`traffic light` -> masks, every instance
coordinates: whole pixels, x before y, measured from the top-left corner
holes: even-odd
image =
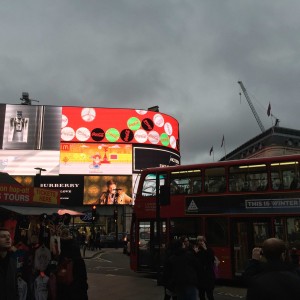
[[[113,217],[114,215],[114,221],[117,222],[118,216],[118,210],[117,211],[115,208],[114,213]]]
[[[97,207],[98,206],[94,205],[92,207],[92,221],[95,221],[97,216]]]

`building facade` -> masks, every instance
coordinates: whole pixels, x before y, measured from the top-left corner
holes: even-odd
[[[179,124],[177,120],[170,116],[157,111],[119,108],[109,108],[26,105],[12,105],[0,104],[0,171],[7,173],[24,186],[32,186],[50,189],[60,190],[60,205],[65,208],[72,209],[89,214],[93,205],[97,206],[97,225],[106,232],[114,231],[116,224],[113,216],[117,209],[119,231],[128,231],[130,226],[130,217],[140,173],[142,169],[149,167],[180,164]],[[109,197],[109,186],[113,182],[112,188],[115,192],[113,201],[103,200]]]

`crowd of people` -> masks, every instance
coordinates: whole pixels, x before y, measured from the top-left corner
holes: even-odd
[[[173,240],[168,247],[163,272],[163,283],[165,287],[165,300],[173,299],[180,300],[206,300],[206,296],[208,300],[214,300],[214,296],[213,293],[215,285],[215,268],[218,261],[214,254],[213,250],[208,245],[205,236],[198,236],[195,245],[191,245],[188,236],[183,236],[179,239]]]
[[[9,229],[0,226],[0,288],[1,292],[0,297],[1,300],[58,300],[62,299],[83,300],[88,300],[87,292],[88,288],[86,267],[80,251],[80,247],[78,243],[70,234],[68,230],[62,230],[61,235],[49,244],[45,241],[41,241],[37,239],[35,243],[28,245],[22,240],[12,244],[12,238]]]
[[[163,284],[165,288],[164,300],[214,300],[214,292],[217,267],[219,262],[213,251],[208,245],[204,236],[198,236],[194,245],[192,246],[187,236],[183,236],[179,239],[174,239],[170,244],[167,250],[163,271]],[[248,264],[243,275],[244,282],[246,285],[247,291],[246,300],[300,300],[300,275],[299,258],[294,247],[290,252],[285,242],[277,238],[270,238],[263,241],[262,247],[255,247],[252,252],[252,256],[249,260]]]

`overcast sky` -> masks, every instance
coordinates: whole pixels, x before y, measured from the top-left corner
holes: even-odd
[[[52,105],[146,109],[157,104],[161,112],[171,115],[179,121],[180,129],[182,164],[213,161],[213,155],[209,155],[210,148],[214,146],[214,160],[218,160],[227,153],[259,134],[261,131],[237,81],[242,81],[265,128],[271,127],[277,117],[282,127],[300,129],[299,105],[300,87],[300,20],[299,16],[300,2],[288,0],[146,0],[53,0],[49,1],[33,0],[0,0],[0,81],[1,103],[19,104],[22,92],[29,92],[30,98],[39,100],[41,105]],[[269,101],[274,118],[266,116]],[[223,133],[225,138],[225,149],[221,145]]]

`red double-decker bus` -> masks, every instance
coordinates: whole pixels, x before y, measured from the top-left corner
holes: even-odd
[[[299,171],[300,155],[285,156],[250,159],[178,166],[145,169],[141,174],[132,217],[130,252],[131,267],[134,271],[147,272],[156,271],[162,264],[166,246],[170,240],[185,235],[193,242],[198,235],[205,235],[208,243],[213,249],[220,262],[217,271],[217,278],[222,279],[235,280],[240,278],[253,248],[261,245],[266,238],[277,237],[284,240],[290,248],[300,249],[300,182]]]

